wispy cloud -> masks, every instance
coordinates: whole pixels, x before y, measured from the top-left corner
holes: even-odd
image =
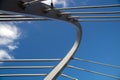
[[[17,48],[17,43],[16,40],[17,42],[17,38],[18,40],[20,36],[20,32],[19,28],[18,28],[13,24],[15,23],[0,23],[0,59],[12,59],[13,57],[8,53],[11,51]]]

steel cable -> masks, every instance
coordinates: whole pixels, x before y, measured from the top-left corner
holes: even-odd
[[[78,18],[76,19],[81,18],[120,18],[120,16],[73,16],[69,18]]]
[[[110,12],[68,12],[60,13],[61,14],[65,14],[63,15],[69,14],[67,15],[76,14],[120,14],[120,11],[112,11]]]
[[[104,5],[92,6],[83,6],[73,7],[61,8],[57,8],[54,10],[65,10],[78,9],[86,9],[99,8],[107,8],[116,7],[120,7],[120,4],[113,4],[109,5]]]
[[[0,15],[0,18],[30,18],[30,17],[27,16],[23,16],[23,15],[12,15],[11,14],[9,15],[9,14],[5,15],[4,13],[3,15]],[[32,18],[32,17],[31,18]]]
[[[33,1],[25,2],[24,5],[26,5],[31,4],[35,2],[44,1],[46,0],[31,0]]]
[[[96,20],[90,19],[88,20],[82,19],[77,20],[80,22],[120,22],[120,20],[115,19],[117,20],[108,20],[110,19],[104,20]]]
[[[0,77],[27,77],[40,76],[47,76],[47,74],[0,74]]]
[[[78,58],[72,58],[75,60],[84,61],[82,62],[87,62],[95,64],[98,64],[104,66],[115,68],[120,69],[120,66],[108,64],[100,62],[89,60]]]
[[[78,80],[78,79],[65,74],[61,74],[61,76],[74,80]]]
[[[50,62],[61,61],[61,59],[14,59],[10,60],[4,59],[5,60],[0,60],[0,62]]]
[[[0,21],[44,21],[49,20],[51,19],[43,18],[0,18]]]
[[[3,66],[1,67],[0,65],[0,69],[48,69],[56,67],[54,66]]]
[[[77,67],[70,65],[68,65],[68,68],[72,68],[77,70],[81,70],[87,72],[99,75],[104,76],[111,78],[113,78],[119,80],[120,80],[120,77],[116,76],[103,73],[90,70],[89,70],[82,68]]]

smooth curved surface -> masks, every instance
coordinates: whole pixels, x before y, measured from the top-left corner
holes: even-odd
[[[77,22],[73,22],[72,24],[76,25],[74,26],[76,30],[76,38],[75,42],[73,46],[67,54],[59,64],[52,70],[44,80],[56,80],[56,79],[60,74],[62,71],[67,65],[74,55],[79,46],[81,40],[82,34],[82,30],[80,24]]]
[[[72,17],[66,14],[65,15],[59,14],[63,12],[61,12],[57,10],[51,9],[51,6],[49,6],[45,4],[38,2],[40,3],[35,3],[31,5],[25,6],[25,9],[20,8],[18,5],[15,4],[17,4],[19,0],[11,0],[13,1],[8,0],[4,1],[6,0],[1,0],[3,1],[3,5],[1,2],[2,5],[0,5],[0,9],[2,10],[15,12],[22,13],[30,14],[40,16],[44,16],[49,18],[61,20],[69,23],[73,24],[76,30],[76,39],[73,46],[72,47],[69,51],[57,66],[46,76],[44,80],[56,80],[56,79],[61,73],[67,65],[69,62],[73,57],[75,53],[79,46],[81,39],[82,35],[82,31],[80,23],[76,20],[78,19],[73,18],[69,18]],[[10,2],[12,6],[13,7],[9,6],[8,2]],[[49,8],[49,11],[46,12],[46,10],[48,10]]]

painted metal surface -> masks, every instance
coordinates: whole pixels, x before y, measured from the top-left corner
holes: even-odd
[[[54,71],[49,72],[51,73],[49,74],[48,75],[44,80],[56,80],[56,79],[61,73],[61,72],[67,65],[74,55],[76,51],[79,46],[81,40],[82,32],[80,25],[76,23],[75,25],[77,26],[75,26],[77,33],[77,37],[75,42],[73,46],[67,54],[63,59],[53,70]]]
[[[61,73],[67,65],[69,62],[73,57],[75,53],[79,46],[81,39],[82,35],[82,31],[80,23],[76,20],[78,19],[72,18],[70,18],[70,15],[66,14],[61,14],[62,12],[58,10],[56,10],[53,8],[50,7],[52,6],[49,6],[40,2],[34,2],[29,4],[23,5],[27,2],[32,0],[1,0],[0,6],[0,10],[8,11],[13,12],[28,14],[30,14],[34,15],[47,17],[53,19],[64,20],[62,21],[68,22],[74,25],[74,26],[76,30],[76,39],[74,44],[70,50],[55,68],[46,76],[44,80],[56,80],[56,79]]]

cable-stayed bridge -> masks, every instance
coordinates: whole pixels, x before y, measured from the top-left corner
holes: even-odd
[[[0,77],[21,77],[25,76],[29,77],[34,76],[44,76],[44,80],[55,80],[60,76],[62,76],[66,78],[74,80],[79,80],[73,75],[74,76],[69,76],[69,74],[65,74],[61,72],[66,68],[70,68],[71,70],[74,69],[78,71],[82,71],[103,76],[104,76],[118,80],[120,80],[120,77],[113,75],[108,74],[95,71],[91,70],[88,70],[84,68],[78,67],[80,66],[75,66],[71,64],[68,63],[71,61],[80,61],[88,63],[100,65],[113,68],[120,69],[120,66],[116,65],[108,64],[106,63],[89,60],[78,58],[74,56],[80,44],[82,37],[82,29],[80,23],[81,22],[119,22],[120,20],[120,15],[119,17],[120,11],[110,11],[86,12],[82,12],[74,11],[72,10],[85,9],[94,9],[107,8],[111,8],[120,7],[120,4],[99,5],[95,6],[80,6],[76,7],[60,8],[56,8],[52,5],[47,5],[43,3],[40,2],[44,0],[1,0],[0,3],[0,21],[22,21],[48,21],[46,20],[52,21],[56,19],[59,20],[73,24],[75,29],[76,29],[76,39],[72,47],[69,51],[63,58],[47,59],[22,59],[4,60],[0,60],[0,62],[15,62],[13,63],[20,62],[28,62],[26,63],[35,62],[58,62],[58,64],[53,66],[0,66],[0,69],[44,69],[42,70],[50,69],[52,70],[48,73],[32,74],[0,74]],[[116,15],[117,13],[117,17]],[[73,11],[70,11],[71,10]]]

